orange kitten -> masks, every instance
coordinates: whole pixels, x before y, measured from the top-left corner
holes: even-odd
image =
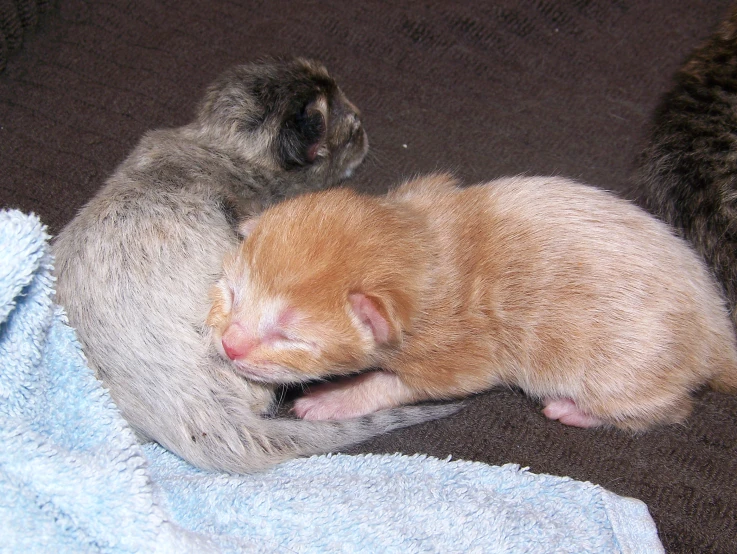
[[[462,189],[446,174],[410,181],[384,197],[370,197],[345,189],[308,194],[278,205],[243,226],[247,236],[238,252],[224,262],[224,276],[213,291],[214,303],[208,320],[219,348],[243,375],[262,382],[291,383],[356,373],[370,367],[383,368],[313,388],[295,403],[296,414],[307,419],[345,418],[420,400],[457,398],[501,385],[516,386],[545,403],[544,415],[570,425],[589,427],[604,424],[637,431],[658,423],[682,422],[691,410],[690,392],[707,383],[721,390],[737,391],[737,351],[732,327],[719,290],[697,256],[663,224],[631,204],[601,190],[559,178],[508,178]]]

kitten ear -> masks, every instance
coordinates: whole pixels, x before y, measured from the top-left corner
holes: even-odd
[[[349,295],[349,302],[353,311],[363,325],[370,330],[377,344],[385,344],[397,341],[400,333],[397,323],[389,315],[385,305],[377,296],[370,296],[360,293],[354,293]]]
[[[248,237],[253,231],[258,223],[259,219],[258,215],[247,219],[245,219],[238,223],[237,230],[238,234],[244,239]]]
[[[277,138],[277,149],[279,160],[285,168],[290,169],[311,165],[316,161],[325,142],[327,131],[327,118],[328,106],[326,98],[321,95],[304,106],[302,110],[290,116],[283,122]]]
[[[222,279],[210,288],[208,296],[211,303],[211,307],[205,322],[210,327],[222,327],[226,321],[228,314],[230,314],[232,307],[231,293]]]

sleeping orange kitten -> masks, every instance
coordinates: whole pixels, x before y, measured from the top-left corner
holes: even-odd
[[[706,383],[720,390],[737,391],[737,352],[733,330],[718,288],[698,257],[663,224],[631,204],[601,190],[560,178],[508,178],[462,189],[450,175],[435,175],[409,182],[383,197],[369,197],[344,188],[307,195],[277,205],[242,226],[247,237],[237,252],[224,262],[224,276],[212,292],[214,301],[208,322],[221,352],[248,378],[269,383],[305,382],[333,375],[350,375],[372,367],[382,368],[314,387],[295,403],[294,412],[305,419],[347,418],[406,403],[461,397],[500,385],[516,386],[544,403],[544,415],[570,425],[588,427],[606,424],[639,431],[655,424],[681,422],[691,412],[691,392]]]

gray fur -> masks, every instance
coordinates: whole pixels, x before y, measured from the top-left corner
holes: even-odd
[[[369,146],[358,113],[319,63],[297,60],[240,66],[226,73],[210,87],[193,123],[180,128],[149,132],[101,189],[54,241],[58,302],[65,307],[89,361],[130,424],[143,439],[153,439],[198,467],[236,472],[253,471],[292,457],[334,450],[389,430],[451,413],[453,407],[412,407],[345,422],[307,422],[299,420],[263,418],[274,408],[274,390],[242,379],[211,347],[209,331],[203,324],[209,308],[208,291],[219,275],[223,254],[238,243],[233,223],[285,197],[335,184],[360,164]]]

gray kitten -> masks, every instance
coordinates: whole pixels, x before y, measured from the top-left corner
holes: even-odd
[[[390,430],[451,413],[454,407],[413,407],[342,422],[308,422],[291,419],[270,419],[259,416],[274,410],[274,390],[239,377],[211,346],[209,330],[203,325],[209,308],[208,291],[219,276],[224,252],[234,249],[238,241],[234,223],[272,203],[302,191],[325,188],[349,176],[362,161],[369,147],[359,114],[321,65],[305,60],[250,64],[229,70],[210,87],[193,122],[180,128],[148,132],[97,194],[63,230],[52,245],[56,259],[57,299],[66,309],[90,363],[133,428],[143,437],[154,440],[198,467],[236,472],[249,472],[296,456],[330,451]]]

